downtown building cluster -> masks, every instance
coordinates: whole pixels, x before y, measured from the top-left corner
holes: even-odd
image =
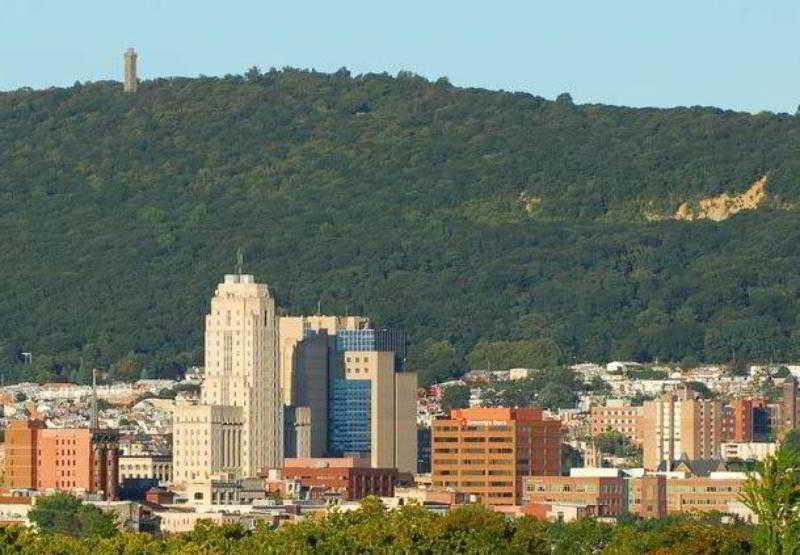
[[[7,400],[17,411],[17,418],[9,420],[4,447],[7,495],[0,500],[0,513],[27,525],[25,516],[39,497],[56,491],[71,493],[116,512],[138,512],[124,521],[140,523],[135,529],[172,532],[191,529],[197,520],[232,522],[231,514],[238,514],[244,522],[277,521],[324,509],[334,499],[337,503],[355,501],[369,495],[392,496],[399,480],[412,481],[417,459],[415,413],[416,373],[406,368],[406,338],[400,331],[371,328],[368,318],[354,316],[278,316],[274,300],[266,285],[257,283],[252,275],[240,273],[226,275],[213,294],[205,320],[204,369],[188,374],[185,383],[161,384],[166,388],[199,384],[199,394],[178,393],[174,400],[149,397],[127,406],[124,386],[105,393],[129,408],[115,421],[120,425],[141,410],[151,415],[165,408],[169,414],[168,426],[148,424],[148,433],[121,434],[119,430],[88,422],[60,406],[92,407],[95,401],[86,402],[84,394],[98,395],[96,388],[23,385],[12,391],[11,397],[49,398],[47,402]],[[299,505],[274,505],[274,498],[286,498],[305,503],[302,512]],[[53,427],[58,421],[75,423],[79,426]]]
[[[198,401],[178,404],[173,413],[173,486],[176,491],[191,490],[193,500],[215,501],[224,489],[241,480],[264,479],[272,484],[301,475],[313,475],[318,468],[348,468],[349,475],[379,476],[377,489],[387,491],[386,476],[391,477],[390,490],[399,473],[411,477],[416,467],[416,433],[415,422],[416,374],[405,367],[405,336],[397,331],[372,329],[364,317],[306,316],[277,316],[274,301],[265,285],[257,284],[250,274],[227,275],[214,294],[205,323],[205,373]],[[363,490],[360,479],[357,487],[349,482],[343,486],[344,491]]]
[[[763,367],[746,376],[732,376],[724,369],[699,368],[683,371],[642,369],[636,363],[574,366],[580,392],[575,408],[492,407],[485,392],[499,383],[525,382],[548,371],[520,368],[504,371],[470,370],[456,384],[469,389],[468,407],[442,410],[440,402],[451,381],[418,391],[415,370],[408,366],[404,333],[375,327],[363,316],[280,316],[268,287],[242,272],[225,276],[214,291],[204,323],[204,368],[188,371],[183,381],[150,380],[93,387],[70,384],[18,384],[0,389],[6,423],[4,496],[0,497],[0,519],[23,523],[39,496],[62,490],[118,514],[129,528],[173,533],[192,529],[198,521],[280,524],[330,510],[354,508],[365,496],[379,496],[389,508],[415,500],[431,511],[444,512],[456,504],[478,502],[503,513],[549,519],[614,518],[629,512],[649,518],[690,511],[714,511],[752,518],[738,498],[749,467],[775,450],[777,441],[798,425],[797,380],[785,369],[766,380],[774,387],[762,396]],[[623,439],[631,452],[609,453],[601,440],[610,434]],[[105,405],[101,411],[92,410],[99,398]],[[705,396],[697,392],[698,382],[708,389]],[[606,384],[598,394],[597,380]]]

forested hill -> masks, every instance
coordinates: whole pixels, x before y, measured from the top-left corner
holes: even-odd
[[[7,380],[61,376],[83,379],[95,364],[118,377],[171,375],[187,364],[201,363],[202,317],[217,281],[233,269],[237,247],[246,249],[246,270],[271,285],[281,306],[293,313],[314,311],[319,299],[325,313],[365,313],[380,323],[406,329],[412,339],[412,359],[426,380],[473,365],[530,366],[589,360],[756,361],[800,359],[800,216],[800,118],[787,115],[735,113],[706,108],[640,109],[574,104],[566,94],[554,102],[526,94],[455,88],[443,79],[433,83],[410,74],[352,76],[344,69],[332,75],[296,70],[251,72],[242,77],[146,80],[137,95],[125,95],[118,83],[104,82],[38,91],[22,90],[0,94],[0,364]],[[739,213],[723,221],[673,219],[706,214],[708,199],[725,194]],[[767,184],[744,204],[735,198],[764,176]],[[23,350],[34,354],[33,369],[15,364]]]

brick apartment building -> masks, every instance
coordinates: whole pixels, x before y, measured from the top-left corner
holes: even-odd
[[[107,499],[116,499],[118,494],[118,446],[119,436],[116,430],[45,428],[40,420],[17,420],[10,422],[6,431],[6,486],[13,489],[54,490],[72,492],[100,493]]]
[[[642,445],[642,423],[643,407],[619,404],[610,404],[606,406],[593,406],[591,409],[591,434],[595,437],[610,431],[620,432],[637,445]]]
[[[444,488],[476,496],[481,503],[492,506],[501,505],[518,505],[522,497],[522,478],[528,475],[560,475],[562,430],[559,420],[545,418],[540,408],[470,408],[452,410],[450,416],[436,419],[432,426],[432,486]]]

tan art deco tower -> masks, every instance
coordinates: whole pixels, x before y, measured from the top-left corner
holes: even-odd
[[[283,462],[283,404],[281,398],[278,352],[278,326],[275,313],[275,303],[266,285],[255,283],[253,275],[243,274],[225,275],[223,283],[219,284],[211,301],[210,312],[206,317],[205,342],[205,378],[201,393],[201,402],[206,405],[242,408],[241,448],[241,475],[254,478],[262,467],[280,468]]]

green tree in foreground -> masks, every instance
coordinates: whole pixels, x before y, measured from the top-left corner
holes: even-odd
[[[159,538],[144,534],[122,533],[109,538],[37,533],[17,527],[0,528],[0,553],[57,553],[86,555],[127,554],[201,554],[222,553],[248,555],[257,553],[280,554],[407,554],[444,555],[452,553],[506,555],[575,555],[704,554],[739,555],[753,552],[750,541],[752,527],[740,524],[730,525],[710,516],[676,515],[660,519],[624,519],[617,525],[584,518],[573,522],[550,522],[527,517],[511,518],[478,505],[457,506],[444,515],[434,514],[414,502],[395,510],[389,510],[376,498],[367,498],[358,511],[333,511],[327,515],[287,524],[276,529],[258,523],[253,531],[237,525],[218,526],[200,521],[192,532],[172,534]]]
[[[785,555],[797,553],[800,546],[800,451],[789,442],[784,442],[778,451],[760,464],[757,473],[751,475],[743,488],[742,501],[757,516],[759,524],[754,539],[754,543],[760,553],[771,555]]]
[[[114,515],[106,513],[91,505],[83,504],[79,499],[67,494],[57,493],[44,497],[38,498],[36,504],[29,514],[29,519],[41,532],[69,535],[79,537],[90,537],[110,538],[118,532]]]

